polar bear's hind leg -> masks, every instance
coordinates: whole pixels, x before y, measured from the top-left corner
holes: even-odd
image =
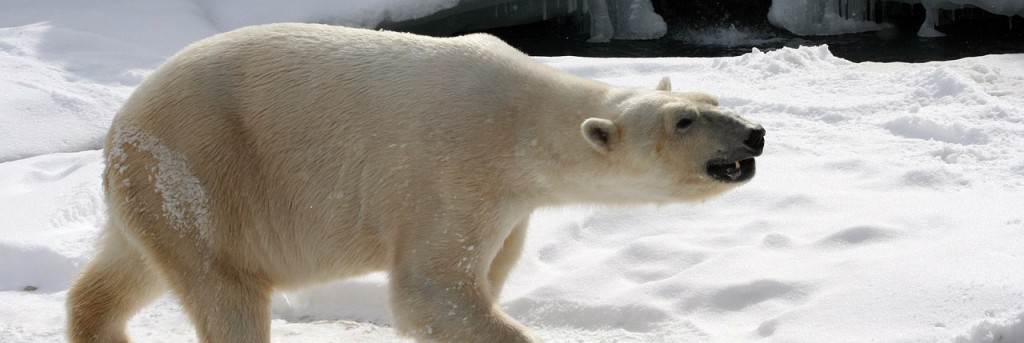
[[[92,342],[100,343],[115,342],[129,342],[125,330],[126,323],[133,314],[163,292],[164,287],[158,276],[145,262],[141,254],[130,244],[119,230],[108,227],[105,231],[99,253],[68,293],[68,340],[73,343]],[[112,220],[108,225],[115,225]]]

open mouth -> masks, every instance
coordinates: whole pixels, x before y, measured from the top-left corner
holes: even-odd
[[[727,183],[742,182],[751,179],[755,173],[755,161],[753,157],[741,160],[727,162],[719,160],[713,160],[708,162],[706,170],[709,175],[716,180]]]

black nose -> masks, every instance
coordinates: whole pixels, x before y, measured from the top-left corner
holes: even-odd
[[[749,136],[744,142],[747,147],[751,149],[755,156],[759,156],[763,151],[764,143],[764,138],[766,131],[763,127],[759,126],[756,128],[751,130]]]

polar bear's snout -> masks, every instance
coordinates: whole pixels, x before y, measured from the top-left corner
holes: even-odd
[[[758,125],[755,128],[751,129],[748,138],[744,142],[745,146],[750,149],[754,156],[760,156],[763,151],[764,143],[765,143],[764,138],[766,131],[762,126]]]
[[[745,134],[737,134],[741,137],[747,137],[742,141],[742,145],[738,144],[722,155],[707,162],[706,169],[707,174],[717,181],[728,183],[734,183],[748,181],[755,175],[756,171],[755,158],[762,154],[765,142],[764,138],[766,131],[761,125],[753,124],[745,130]]]

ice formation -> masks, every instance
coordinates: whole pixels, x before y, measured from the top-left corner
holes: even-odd
[[[882,29],[886,25],[876,23],[874,16],[876,6],[888,1],[922,5],[926,11],[926,18],[918,32],[918,36],[927,37],[938,37],[944,35],[935,28],[940,10],[950,10],[966,8],[979,8],[994,14],[1010,16],[1024,16],[1024,0],[773,0],[768,15],[769,20],[773,25],[800,35],[829,35],[870,31]]]
[[[612,39],[658,39],[667,32],[667,26],[661,16],[655,13],[651,0],[424,0],[417,1],[399,0],[379,0],[375,1],[359,0],[304,0],[288,2],[269,0],[260,0],[254,5],[250,0],[215,0],[201,4],[216,26],[225,31],[243,26],[279,22],[317,22],[356,27],[398,29],[438,35],[449,35],[454,33],[525,24],[559,17],[576,15],[590,17],[591,42],[606,42]]]
[[[768,15],[769,22],[774,26],[782,28],[799,35],[826,35],[852,33],[878,30],[883,27],[879,24],[874,22],[871,16],[876,1],[872,0],[773,0]]]
[[[591,24],[591,42],[602,42],[607,41],[610,33],[610,38],[631,40],[636,39],[654,39],[659,38],[667,32],[667,26],[662,17],[653,11],[653,7],[650,0],[586,0],[596,5],[590,8]],[[600,30],[600,35],[595,35],[595,29]],[[599,6],[602,2],[606,6]]]
[[[589,18],[591,42],[606,42],[612,39],[658,39],[667,32],[667,25],[661,16],[654,12],[651,0],[463,0],[453,7],[437,11],[429,15],[410,20],[399,21],[393,20],[384,20],[380,25],[387,28],[407,29],[441,35],[449,35],[453,33],[525,24],[559,17],[578,16]]]

